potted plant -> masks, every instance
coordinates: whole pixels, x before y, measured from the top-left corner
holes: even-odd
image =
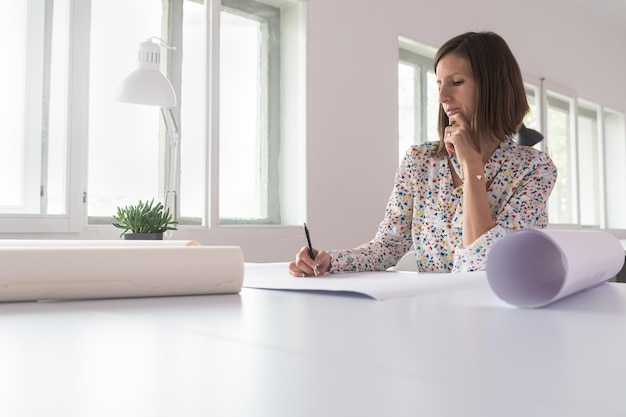
[[[124,239],[141,239],[158,240],[163,239],[163,233],[170,230],[178,230],[175,226],[178,222],[173,220],[173,217],[168,208],[166,209],[161,202],[155,204],[154,199],[144,202],[140,200],[138,204],[117,208],[117,214],[113,216],[114,221],[112,225],[123,230],[119,237],[124,236]]]

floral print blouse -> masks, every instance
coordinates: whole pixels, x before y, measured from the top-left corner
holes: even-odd
[[[353,249],[328,251],[331,257],[331,272],[384,270],[394,265],[408,250],[415,249],[417,266],[420,271],[437,272],[455,272],[485,270],[488,250],[509,231],[524,228],[545,228],[548,224],[546,203],[556,181],[557,173],[555,165],[547,154],[530,147],[518,145],[511,139],[500,144],[484,167],[484,178],[489,187],[487,191],[489,207],[496,225],[467,247],[462,246],[463,186],[454,188],[448,157],[436,158],[437,142],[412,146],[406,153],[396,173],[394,187],[386,207],[384,220],[379,224],[377,233],[371,241]],[[463,177],[459,163],[453,154],[449,160],[461,178]]]

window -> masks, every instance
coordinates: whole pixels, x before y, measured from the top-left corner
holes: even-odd
[[[398,87],[399,109],[399,156],[402,160],[404,153],[411,145],[421,142],[419,125],[421,121],[420,108],[420,102],[415,99],[420,97],[419,90],[421,68],[410,65],[400,61],[398,67]]]
[[[575,224],[578,214],[577,206],[576,159],[576,146],[571,125],[573,121],[572,110],[572,99],[565,96],[548,91],[547,96],[547,141],[549,153],[558,169],[558,177],[550,198],[548,207],[550,223],[563,224]]]
[[[69,16],[69,0],[28,1],[6,2],[0,15],[0,36],[8,41],[5,46],[6,57],[10,57],[11,65],[0,65],[0,81],[2,85],[0,99],[0,123],[3,127],[3,134],[0,138],[0,186],[3,191],[0,195],[0,214],[43,215],[65,216],[68,212],[67,175],[66,165],[68,148],[66,139],[67,117],[68,68],[67,64],[68,44],[67,24]]]
[[[278,155],[279,139],[280,109],[278,105],[280,98],[279,80],[280,76],[280,9],[268,5],[230,0],[222,0],[220,62],[220,161],[236,161],[236,163],[220,163],[220,223],[250,222],[269,223],[279,223],[280,211],[277,203],[278,193],[277,166],[270,162]]]
[[[606,224],[602,226],[611,229],[626,229],[626,216],[624,216],[624,207],[626,207],[626,188],[626,122],[624,114],[605,108],[601,108],[600,119],[602,121],[600,131],[602,134],[600,138],[600,142],[603,146],[605,166],[603,171],[605,180],[605,188]]]
[[[302,196],[304,135],[304,2],[300,0],[222,0],[220,13],[211,12],[215,3],[198,0],[43,0],[7,3],[0,18],[0,27],[17,65],[1,68],[3,87],[1,121],[11,132],[0,139],[0,162],[3,188],[7,191],[0,198],[0,225],[5,232],[79,232],[91,225],[109,224],[117,206],[163,197],[164,173],[169,152],[159,108],[117,102],[115,96],[121,81],[137,67],[134,61],[139,43],[156,35],[177,49],[161,51],[161,70],[173,84],[179,102],[173,110],[180,129],[178,204],[181,226],[217,227],[221,224],[294,224],[301,219],[305,200]]]
[[[179,206],[182,224],[207,224],[208,217],[207,197],[216,198],[219,224],[248,223],[281,224],[281,214],[278,202],[280,185],[278,163],[280,145],[281,119],[280,73],[281,67],[281,8],[250,0],[222,0],[219,26],[219,101],[218,107],[219,145],[212,149],[208,144],[206,119],[208,98],[198,92],[206,90],[205,8],[201,1],[171,2],[168,16],[161,16],[160,6],[148,0],[144,8],[151,10],[150,18],[141,19],[145,27],[133,27],[133,33],[117,34],[123,39],[141,39],[140,33],[160,33],[158,29],[162,19],[170,21],[169,39],[179,40],[177,50],[169,53],[165,66],[178,93],[181,125],[181,148]],[[129,135],[118,135],[119,145],[112,148],[110,141],[111,131],[90,152],[90,219],[100,216],[109,222],[107,213],[113,213],[116,206],[127,203],[132,199],[146,199],[158,192],[159,184],[157,175],[129,175],[128,171],[119,171],[119,177],[112,181],[106,163],[112,155],[102,158],[103,149],[127,149],[130,138],[134,138],[134,150],[126,156],[133,161],[138,153],[142,154],[141,165],[135,169],[139,172],[154,172],[168,152],[162,142],[160,154],[154,144],[159,135],[158,109],[137,109],[111,102],[121,116],[135,119],[124,121],[136,130]],[[112,16],[121,14],[125,5],[123,1],[118,4],[102,0],[94,0]],[[211,172],[206,160],[216,149],[219,156],[214,162],[219,168]],[[102,42],[110,41],[109,32],[104,26],[100,34]],[[213,183],[207,183],[207,169],[220,179]],[[100,126],[92,129],[102,134],[107,130]],[[218,192],[208,197],[205,189]],[[105,26],[111,19],[103,18],[100,22]],[[126,190],[122,194],[119,184],[124,183]],[[100,96],[91,101],[105,102]],[[97,81],[92,81],[92,88],[98,88]],[[103,12],[91,16],[106,16]],[[102,91],[111,92],[111,86]]]
[[[160,36],[162,8],[160,2],[152,0],[132,0],[133,7],[129,9],[127,0],[91,0],[91,22],[89,80],[88,183],[87,194],[89,222],[109,224],[117,206],[122,206],[159,197],[159,169],[164,138],[160,138],[160,115],[158,107],[116,102],[116,92],[122,80],[137,67],[135,59],[139,43],[152,36]],[[166,54],[162,51],[162,72],[167,73],[163,69]],[[111,24],[115,20],[117,30],[111,31]]]
[[[398,76],[399,120],[399,158],[402,159],[407,149],[414,144],[418,144],[438,140],[437,120],[439,107],[438,98],[438,91],[435,74],[433,70],[433,59],[425,57],[411,50],[401,47],[399,51]]]
[[[578,111],[578,174],[580,198],[580,225],[588,227],[598,227],[603,223],[602,216],[604,208],[603,178],[601,174],[601,167],[603,163],[603,156],[600,151],[599,134],[598,109],[591,104],[579,100]]]
[[[623,168],[626,163],[626,150],[624,146],[624,115],[582,99],[575,99],[573,94],[567,95],[558,93],[552,90],[546,90],[547,148],[559,171],[559,177],[549,201],[549,219],[551,225],[560,226],[611,229],[624,229],[626,225],[621,214],[624,203],[623,193],[607,191],[624,189],[626,185],[626,173]]]
[[[523,122],[526,127],[539,131],[541,130],[540,121],[540,111],[539,113],[540,105],[540,101],[538,93],[538,88],[531,85],[525,84],[525,90],[530,110],[525,117]],[[540,149],[541,145],[541,142],[534,146]]]
[[[549,152],[559,171],[558,179],[549,202],[549,217],[551,225],[566,225],[591,228],[623,228],[624,224],[621,219],[621,193],[606,193],[607,189],[619,189],[624,186],[624,181],[619,175],[626,161],[626,153],[623,148],[624,126],[623,115],[608,110],[585,100],[569,97],[547,89],[547,136],[546,140]]]

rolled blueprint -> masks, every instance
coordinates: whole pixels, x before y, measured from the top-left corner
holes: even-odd
[[[175,244],[117,244],[109,246],[85,244],[81,246],[75,241],[70,244],[18,246],[0,245],[0,301],[57,300],[79,299],[235,293],[240,292],[243,281],[244,265],[242,249],[236,246],[210,246]]]
[[[515,306],[526,308],[542,307],[574,293],[602,283],[616,276],[624,264],[625,256],[624,249],[618,239],[608,233],[601,231],[587,231],[557,230],[543,231],[531,229],[525,229],[512,232],[495,244],[488,255],[486,272],[489,284],[496,295],[504,301]]]
[[[0,239],[0,248],[5,247],[71,247],[100,246],[104,247],[117,246],[200,246],[199,242],[192,240],[124,240],[120,239],[112,240],[92,240],[70,239],[66,240],[56,239]]]

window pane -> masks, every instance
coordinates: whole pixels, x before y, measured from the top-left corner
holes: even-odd
[[[530,108],[530,110],[525,117],[523,122],[526,127],[535,130],[539,130],[539,115],[537,110],[538,108],[538,96],[535,87],[525,86],[525,91],[527,96],[527,100]]]
[[[89,141],[88,216],[110,217],[115,213],[116,207],[135,203],[139,200],[159,199],[159,133],[160,113],[158,107],[116,102],[116,94],[119,86],[126,76],[136,69],[136,59],[139,43],[152,36],[161,36],[161,2],[150,0],[92,0],[90,59]]]
[[[438,132],[439,95],[436,80],[436,74],[431,70],[427,70],[427,101],[426,105],[427,111],[427,129],[425,141],[439,141]]]
[[[549,222],[560,224],[570,224],[575,223],[575,206],[576,202],[574,198],[575,176],[575,168],[572,162],[573,151],[570,130],[570,105],[568,101],[548,97],[547,124],[547,134],[550,154],[558,170],[558,177],[549,201]]]
[[[52,64],[50,70],[50,90],[48,136],[47,151],[44,144],[44,153],[48,153],[44,159],[47,163],[43,170],[45,178],[43,182],[47,184],[47,191],[44,195],[43,207],[47,206],[47,210],[41,210],[50,214],[66,214],[67,196],[67,160],[66,155],[67,145],[67,121],[68,104],[66,99],[68,88],[68,52],[69,0],[54,0],[53,24],[54,32],[52,36],[51,48]]]
[[[439,140],[437,127],[439,107],[438,96],[438,90],[435,73],[431,69],[433,60],[415,52],[400,48],[399,52],[400,60],[398,67],[399,126],[399,155],[401,160],[410,145]]]
[[[220,218],[256,219],[267,217],[267,202],[265,190],[267,182],[266,169],[262,164],[265,160],[267,131],[266,118],[266,98],[267,90],[262,59],[263,32],[264,26],[261,22],[248,17],[227,12],[221,12],[220,53],[220,166],[219,173],[220,195],[219,202]]]
[[[600,199],[600,174],[599,169],[600,159],[598,140],[598,133],[597,112],[593,110],[587,110],[580,107],[578,121],[578,145],[579,149],[578,153],[579,161],[578,167],[579,171],[580,209],[580,221],[582,226],[600,226],[600,210],[602,206]]]
[[[205,209],[205,194],[206,172],[205,168],[206,150],[206,126],[207,110],[205,97],[206,83],[205,11],[204,4],[190,0],[183,3],[183,34],[181,96],[180,95],[181,127],[180,150],[181,155],[180,186],[180,224],[203,224]]]
[[[606,227],[610,229],[626,229],[626,216],[624,216],[624,207],[626,207],[626,193],[622,192],[617,192],[617,190],[626,190],[626,120],[624,114],[604,109],[603,113],[604,129],[603,127],[604,135],[605,178],[607,191],[605,195],[606,203]]]
[[[416,143],[419,137],[419,109],[415,107],[419,106],[419,96],[416,101],[416,94],[419,94],[419,86],[420,68],[400,62],[398,68],[398,87],[399,109],[399,156],[401,161],[407,149],[412,145]]]
[[[0,195],[0,213],[62,214],[66,212],[66,155],[67,86],[68,4],[67,0],[32,2],[5,2],[0,18],[0,37],[11,40],[4,45],[5,56],[10,57],[11,65],[0,65],[0,123],[4,129],[0,139],[0,186],[3,191]]]
[[[13,39],[5,45],[5,55],[13,57],[14,65],[0,65],[0,83],[3,94],[0,94],[0,121],[4,127],[6,133],[0,136],[0,179],[3,191],[0,195],[0,205],[3,213],[10,213],[16,210],[23,211],[24,202],[22,193],[26,176],[24,162],[24,151],[25,143],[24,138],[25,110],[26,66],[27,36],[27,7],[27,2],[9,2],[3,6],[3,13],[0,13],[0,36],[4,39]]]

